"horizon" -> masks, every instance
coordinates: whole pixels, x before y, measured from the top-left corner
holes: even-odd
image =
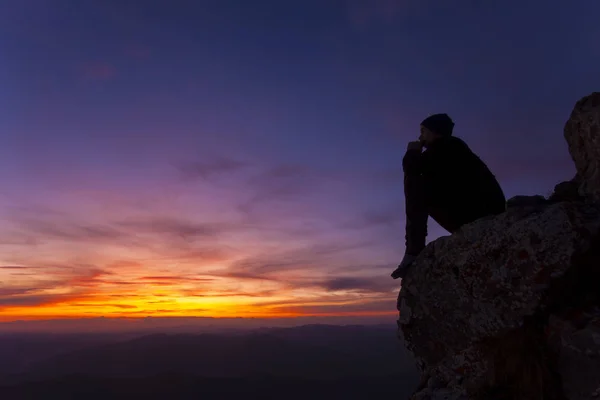
[[[390,331],[394,331],[396,327],[395,320],[387,316],[349,317],[338,316],[330,317],[272,317],[268,318],[226,317],[151,317],[99,317],[52,319],[35,319],[0,322],[0,335],[5,334],[89,334],[93,333],[112,334],[121,334],[128,333],[132,334],[179,333],[221,333],[229,331],[251,331],[264,328],[298,328],[310,326],[319,326],[323,327],[332,326],[345,327],[358,326],[365,327],[390,326]]]
[[[215,318],[224,324],[238,317],[263,324],[311,319],[322,321],[386,321],[395,324],[396,298],[402,282],[389,277],[404,253],[404,205],[401,161],[407,142],[417,139],[420,121],[432,113],[447,112],[456,123],[455,132],[483,159],[497,177],[506,196],[548,194],[557,183],[571,179],[576,172],[561,131],[576,101],[600,86],[597,16],[600,3],[523,0],[477,6],[468,0],[451,5],[439,0],[345,0],[292,2],[225,0],[217,2],[163,1],[71,1],[7,0],[0,7],[0,86],[0,130],[5,135],[0,153],[0,219],[0,328],[69,321],[84,324],[94,318],[117,323],[120,318]],[[428,241],[449,234],[430,220]]]

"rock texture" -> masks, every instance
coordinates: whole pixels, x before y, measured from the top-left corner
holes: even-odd
[[[569,150],[576,166],[580,180],[580,194],[586,196],[594,201],[600,201],[600,92],[595,92],[577,102],[567,123],[564,130],[564,135],[569,147]]]
[[[399,332],[417,359],[423,374],[423,383],[412,399],[553,399],[586,400],[600,397],[600,138],[600,92],[578,101],[565,128],[565,136],[577,168],[577,176],[571,181],[558,184],[550,198],[519,196],[510,200],[507,212],[495,217],[484,218],[465,226],[457,233],[437,239],[422,252],[403,280],[399,300]]]

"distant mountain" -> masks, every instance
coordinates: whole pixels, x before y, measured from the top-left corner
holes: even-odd
[[[154,334],[136,337],[117,335],[53,335],[3,336],[0,342],[0,355],[3,360],[0,365],[0,383],[5,385],[33,381],[53,381],[47,384],[66,385],[65,380],[78,384],[83,378],[64,378],[76,376],[93,377],[99,385],[114,385],[117,378],[127,386],[132,380],[167,374],[177,377],[194,376],[207,378],[236,378],[269,379],[275,381],[290,379],[328,380],[360,377],[365,380],[394,377],[415,381],[417,376],[413,362],[389,326],[342,326],[310,325],[293,328],[270,328],[241,333],[217,334]]]
[[[169,399],[178,400],[272,400],[330,400],[335,399],[354,400],[403,399],[408,398],[414,388],[414,382],[398,376],[366,377],[357,377],[332,380],[315,380],[296,378],[268,377],[256,378],[205,378],[186,375],[169,374],[142,378],[94,378],[79,376],[73,376],[0,388],[3,400],[77,400],[81,399],[92,400],[128,400],[132,399],[157,400]]]
[[[10,373],[20,373],[28,370],[28,368],[45,359],[61,354],[105,343],[110,343],[127,337],[115,335],[101,334],[52,334],[29,333],[25,334],[0,334],[0,382],[3,375]]]

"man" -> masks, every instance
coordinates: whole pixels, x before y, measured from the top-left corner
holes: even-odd
[[[499,183],[482,160],[472,152],[465,142],[456,137],[452,136],[454,123],[447,114],[433,114],[421,123],[421,133],[418,141],[410,142],[403,160],[406,219],[406,251],[402,262],[392,274],[393,279],[403,278],[408,268],[424,247],[427,234],[427,220],[430,215],[438,224],[451,233],[455,232],[462,226],[487,215],[500,214],[506,210],[506,200]]]

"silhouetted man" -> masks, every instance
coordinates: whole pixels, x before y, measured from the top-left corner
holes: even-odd
[[[499,214],[506,210],[506,200],[499,183],[482,160],[472,152],[465,142],[456,137],[452,136],[454,123],[447,114],[435,114],[425,119],[421,124],[421,133],[418,141],[410,142],[403,160],[406,219],[406,251],[402,262],[392,274],[393,279],[402,278],[410,265],[425,246],[428,216],[432,217],[437,223],[449,232],[454,233],[463,225],[488,215]]]

